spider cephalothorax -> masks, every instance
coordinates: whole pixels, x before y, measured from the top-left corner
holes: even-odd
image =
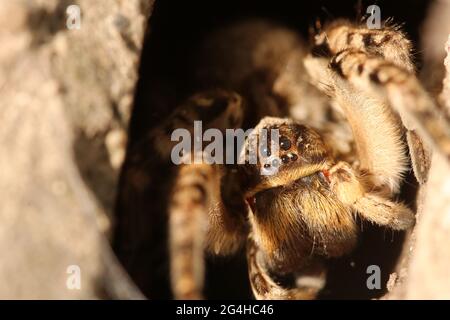
[[[254,229],[254,238],[266,256],[266,260],[271,267],[285,273],[294,271],[309,263],[308,259],[313,253],[326,256],[338,256],[348,251],[355,243],[357,230],[351,209],[343,205],[331,190],[329,169],[335,164],[330,149],[317,131],[313,129],[286,119],[266,118],[255,130],[255,136],[263,129],[279,131],[279,145],[275,170],[269,175],[257,174],[269,166],[274,166],[273,162],[267,163],[266,159],[274,156],[269,153],[271,144],[267,143],[269,149],[260,151],[260,160],[255,165],[247,164],[240,167],[243,179],[251,184],[243,183],[246,200],[251,210],[250,218]]]
[[[251,195],[263,190],[285,184],[288,181],[292,181],[303,176],[306,176],[328,166],[330,162],[331,150],[326,144],[318,132],[307,126],[299,124],[287,119],[271,118],[265,118],[252,132],[248,137],[244,146],[241,156],[241,161],[244,165],[240,167],[246,177],[248,185],[244,187],[248,189],[247,195]],[[252,148],[257,150],[254,164],[251,163],[252,152]],[[276,138],[274,134],[270,132],[276,132]],[[261,139],[261,133],[265,134]],[[259,147],[256,148],[256,142]]]
[[[411,159],[412,167],[420,184],[426,181],[429,164],[428,144],[446,154],[450,135],[439,110],[417,80],[410,56],[411,44],[398,28],[387,26],[377,30],[368,29],[365,25],[339,21],[327,25],[316,35],[309,54],[296,34],[290,30],[261,21],[253,21],[222,29],[206,41],[203,65],[199,65],[200,87],[225,88],[204,91],[195,94],[180,105],[169,118],[151,132],[146,141],[155,148],[162,159],[168,162],[174,144],[170,133],[181,127],[192,133],[194,121],[203,121],[203,128],[237,129],[256,120],[258,124],[246,139],[237,164],[185,163],[173,168],[174,176],[169,180],[169,203],[164,213],[168,215],[170,267],[173,293],[176,298],[200,298],[203,282],[203,254],[229,255],[246,243],[250,283],[256,298],[314,298],[323,286],[325,277],[324,260],[346,254],[356,245],[360,229],[357,220],[361,219],[395,230],[406,230],[414,224],[415,216],[408,207],[393,200]],[[139,161],[130,165],[134,172],[124,195],[136,194],[154,186],[148,180],[133,190],[138,172],[144,172],[148,163]],[[269,132],[263,144],[250,152],[252,143],[259,140],[263,132]],[[279,279],[286,276],[296,280],[288,286],[282,285]],[[141,159],[130,154],[129,161]],[[276,140],[276,152],[271,151]]]

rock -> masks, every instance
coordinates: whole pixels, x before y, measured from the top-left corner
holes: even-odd
[[[125,149],[127,129],[146,23],[153,5],[153,0],[139,0],[77,1],[81,15],[80,29],[67,29],[68,17],[65,12],[72,1],[60,0],[12,1],[0,0],[0,89],[1,93],[0,108],[0,186],[2,200],[0,204],[0,249],[2,253],[0,268],[0,298],[30,299],[99,298],[109,297],[138,298],[142,297],[116,262],[106,238],[112,223],[112,213],[119,170]],[[74,275],[70,266],[78,266],[81,273],[81,289],[67,287]]]
[[[449,162],[436,151],[434,153],[427,183],[420,188],[416,201],[417,209],[417,223],[412,233],[404,243],[403,254],[399,262],[397,269],[400,275],[394,283],[390,283],[390,293],[384,298],[391,299],[450,299],[450,280],[448,276],[450,257],[446,244],[450,242],[450,184],[448,178],[450,174]],[[448,115],[450,107],[450,0],[441,0],[433,3],[427,15],[422,34],[422,43],[424,66],[421,73],[422,81],[436,97],[442,110],[447,110]],[[444,62],[446,52],[447,56]]]

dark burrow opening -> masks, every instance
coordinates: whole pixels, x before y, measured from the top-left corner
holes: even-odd
[[[123,265],[144,294],[150,298],[162,299],[171,298],[167,243],[167,219],[165,214],[171,171],[170,165],[147,160],[153,157],[152,146],[146,146],[144,140],[150,130],[168,116],[174,106],[193,92],[191,73],[195,49],[210,31],[233,22],[258,17],[266,18],[285,25],[297,31],[307,40],[308,30],[317,20],[326,21],[341,17],[355,20],[360,6],[364,10],[372,3],[364,2],[359,6],[357,1],[334,1],[330,0],[304,1],[241,1],[235,0],[195,1],[156,0],[145,40],[129,134],[128,150],[120,181],[116,210],[116,223],[113,247]],[[369,290],[366,285],[368,265],[380,266],[383,289],[396,264],[402,249],[404,234],[364,224],[359,245],[351,256],[330,261],[327,286],[322,295],[323,299],[342,298],[367,299],[381,297],[386,290]],[[205,284],[205,296],[210,299],[228,298],[233,299],[253,298],[249,285],[244,250],[228,258],[208,257]],[[426,15],[427,1],[409,1],[406,9],[404,3],[389,1],[377,1],[383,19],[393,16],[396,23],[404,23],[403,27],[417,49],[421,23]],[[417,182],[410,173],[402,188],[400,199],[413,207]],[[139,189],[140,182],[151,180],[150,187]],[[414,57],[420,69],[420,52]],[[130,176],[136,185],[130,187]],[[140,169],[135,167],[136,162],[141,164]]]

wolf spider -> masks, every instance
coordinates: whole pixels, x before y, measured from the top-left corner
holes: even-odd
[[[415,216],[409,208],[394,199],[410,162],[420,184],[426,181],[430,158],[428,145],[446,155],[450,154],[447,120],[425,91],[416,77],[411,56],[411,44],[397,27],[386,22],[382,29],[368,29],[365,25],[339,20],[324,26],[315,35],[309,51],[293,31],[262,21],[254,21],[238,24],[218,31],[206,41],[199,55],[201,63],[195,76],[201,90],[180,104],[169,117],[147,135],[145,145],[151,145],[160,160],[169,162],[172,148],[171,133],[178,128],[184,128],[193,133],[193,120],[202,120],[204,129],[248,128],[257,124],[250,136],[257,137],[263,129],[278,129],[280,136],[279,165],[277,174],[265,176],[260,174],[263,168],[272,165],[264,160],[271,156],[266,150],[259,150],[258,163],[231,165],[198,163],[179,165],[168,188],[169,202],[167,210],[171,284],[174,297],[181,299],[202,298],[204,270],[204,254],[230,255],[246,244],[249,278],[256,299],[311,299],[316,297],[325,284],[324,260],[350,253],[357,243],[359,230],[357,218],[396,230],[406,230],[415,224]],[[143,171],[145,150],[138,146],[127,158],[131,171],[124,177],[131,181],[124,193],[127,201],[154,182]],[[278,279],[288,275],[296,279],[291,286],[283,286]],[[238,159],[246,159],[249,137]]]

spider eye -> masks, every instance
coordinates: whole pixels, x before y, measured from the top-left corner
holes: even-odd
[[[262,145],[260,148],[260,153],[265,157],[269,157],[271,156],[271,152],[267,145]]]
[[[287,155],[283,155],[281,158],[282,162],[286,164],[287,163],[290,161],[295,161],[299,158],[298,157],[296,154],[292,153],[288,153]]]
[[[291,142],[287,137],[283,136],[280,139],[280,148],[283,150],[289,150],[291,147]]]
[[[286,164],[287,163],[289,162],[289,157],[286,155],[285,155],[281,156],[281,158],[282,162]]]
[[[278,168],[280,166],[280,162],[278,158],[276,158],[272,160],[272,166],[276,168]]]

